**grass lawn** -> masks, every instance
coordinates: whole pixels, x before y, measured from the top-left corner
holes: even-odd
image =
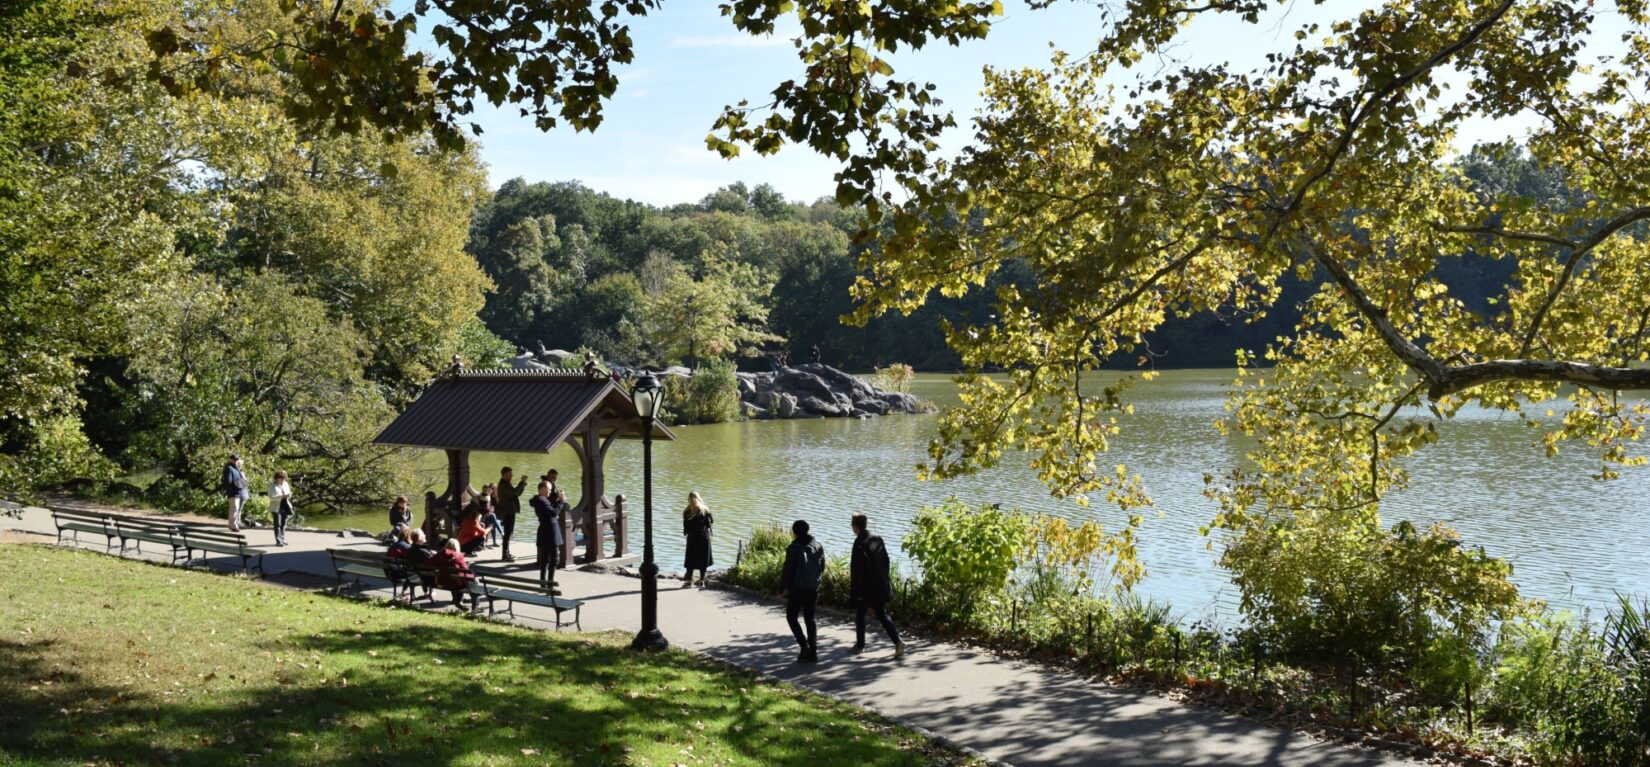
[[[39,545],[2,545],[0,560],[0,764],[41,765],[140,764],[189,765],[359,764],[368,765],[849,765],[966,764],[968,759],[870,714],[675,651],[643,658],[624,650],[629,638],[613,634],[557,635],[471,619],[303,592],[266,584]]]

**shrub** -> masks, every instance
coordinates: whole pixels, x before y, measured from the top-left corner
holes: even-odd
[[[1355,672],[1388,668],[1409,673],[1424,689],[1437,694],[1452,694],[1465,681],[1495,622],[1512,618],[1523,608],[1507,564],[1479,550],[1462,547],[1456,532],[1439,524],[1422,533],[1405,521],[1383,534],[1374,515],[1299,512],[1248,527],[1230,543],[1221,561],[1241,590],[1241,607],[1258,641],[1286,657],[1306,662],[1353,666]]]
[[[1553,761],[1583,764],[1650,765],[1650,639],[1645,620],[1650,604],[1636,606],[1623,597],[1598,629],[1569,615],[1547,616],[1508,623],[1489,661],[1493,671],[1485,712],[1492,720],[1517,727],[1528,735],[1531,750]]]
[[[953,497],[936,507],[925,507],[920,510],[902,544],[921,570],[924,592],[966,617],[980,604],[1001,595],[1008,585],[1030,528],[1028,517],[1017,512],[1002,510],[997,504],[972,507]]]
[[[0,486],[9,491],[24,491],[59,485],[76,480],[89,480],[99,484],[113,481],[118,468],[91,444],[83,432],[81,419],[74,415],[61,415],[37,422],[29,435],[27,446],[15,456],[0,455]]]
[[[666,376],[667,404],[673,416],[672,422],[678,424],[718,423],[738,420],[740,402],[734,363],[718,358],[708,360],[689,378]]]
[[[458,329],[458,353],[470,368],[491,368],[504,366],[514,354],[515,346],[491,332],[479,318],[473,318]]]
[[[196,513],[206,515],[221,516],[225,515],[225,501],[221,494],[209,491],[188,480],[165,474],[152,483],[144,492],[144,502],[165,511]]]
[[[791,531],[779,526],[768,526],[754,529],[746,549],[747,554],[777,553],[782,554],[792,539]]]
[[[887,391],[908,392],[910,383],[914,378],[915,374],[914,370],[910,365],[902,363],[894,363],[887,366],[874,369],[871,382],[879,388]]]

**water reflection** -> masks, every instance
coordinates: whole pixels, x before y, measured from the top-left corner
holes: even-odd
[[[994,502],[1117,526],[1123,514],[1100,502],[1087,509],[1051,497],[1023,462],[946,482],[918,482],[914,475],[934,428],[934,416],[903,416],[858,421],[829,419],[679,427],[680,442],[654,444],[656,545],[666,570],[681,567],[680,512],[689,491],[698,490],[716,514],[715,553],[719,567],[731,565],[737,542],[759,526],[786,525],[795,518],[808,518],[829,552],[845,552],[849,541],[848,518],[859,510],[871,515],[873,528],[895,545],[918,507],[956,495],[970,502]],[[1588,478],[1596,462],[1578,448],[1549,460],[1534,443],[1540,436],[1510,415],[1471,409],[1441,429],[1441,441],[1411,465],[1412,487],[1389,495],[1383,512],[1388,524],[1407,518],[1420,525],[1443,520],[1460,529],[1466,541],[1514,563],[1516,580],[1526,594],[1566,607],[1601,607],[1614,602],[1613,592],[1650,593],[1650,532],[1645,511],[1650,471],[1627,468],[1619,481],[1599,482]],[[1216,564],[1218,544],[1197,532],[1217,510],[1203,494],[1205,473],[1219,474],[1239,460],[1240,446],[1217,435],[1211,424],[1224,414],[1225,388],[1234,378],[1230,371],[1167,371],[1156,381],[1135,387],[1128,396],[1136,407],[1107,461],[1122,462],[1141,472],[1154,500],[1139,547],[1149,573],[1140,591],[1171,603],[1186,618],[1208,617],[1229,622],[1236,611],[1236,591]],[[504,464],[531,478],[555,466],[576,503],[578,463],[568,448],[547,455],[477,454],[471,463],[475,482],[490,481]],[[620,441],[608,453],[608,493],[626,493],[633,505],[639,549],[642,476],[640,442]],[[912,392],[940,403],[955,401],[953,385],[944,376],[919,376]],[[426,457],[431,488],[443,481],[442,456],[433,452]],[[383,526],[381,509],[345,523],[376,530]],[[517,536],[532,541],[532,519]]]

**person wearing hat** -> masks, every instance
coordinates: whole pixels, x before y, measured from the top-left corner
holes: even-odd
[[[244,473],[242,460],[238,453],[232,453],[223,470],[220,481],[220,488],[226,498],[230,531],[239,532],[241,528],[241,513],[245,502],[249,497],[249,483]]]

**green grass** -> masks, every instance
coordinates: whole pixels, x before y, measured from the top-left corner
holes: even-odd
[[[968,763],[964,757],[865,712],[676,651],[642,658],[624,649],[626,638],[615,634],[563,635],[292,590],[271,585],[42,546],[0,545],[0,660],[0,763],[28,765],[149,764],[578,765],[883,765]]]

